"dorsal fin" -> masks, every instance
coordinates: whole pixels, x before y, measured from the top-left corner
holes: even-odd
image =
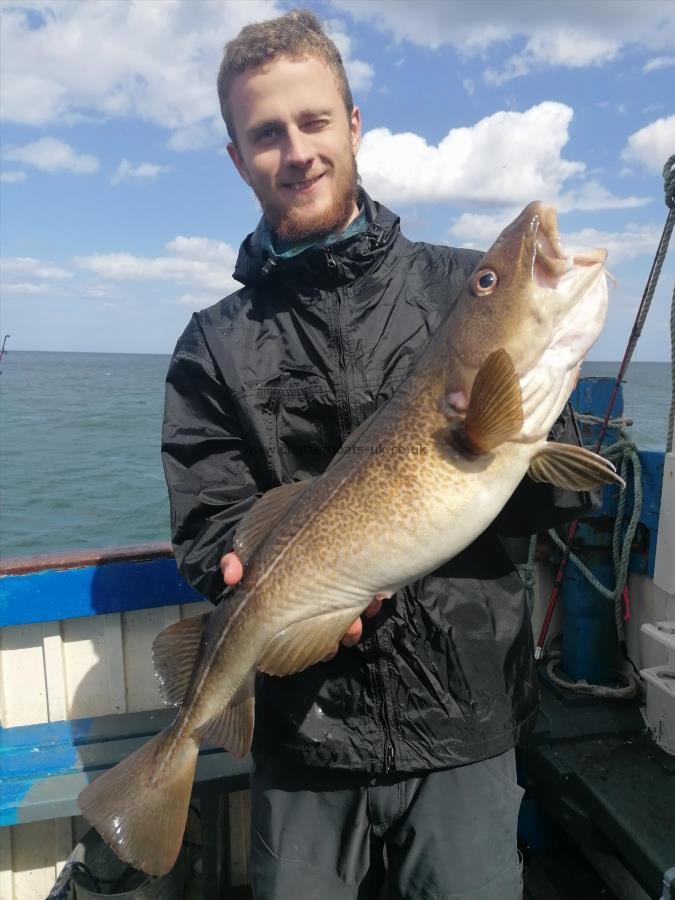
[[[509,354],[501,348],[489,355],[477,373],[472,388],[465,418],[461,423],[451,426],[448,437],[451,444],[459,451],[473,457],[488,453],[503,443],[515,437],[521,430],[523,423],[522,395],[519,380]]]
[[[188,617],[173,624],[162,630],[155,638],[152,645],[153,661],[162,701],[168,705],[177,705],[181,703],[187,690],[211,612],[207,612],[200,615]]]
[[[280,523],[290,507],[295,501],[308,487],[314,480],[310,479],[279,486],[268,491],[259,498],[238,524],[235,533],[233,548],[244,564],[251,558],[256,550]]]

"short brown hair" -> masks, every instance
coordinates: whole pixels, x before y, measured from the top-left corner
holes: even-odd
[[[325,34],[317,17],[308,10],[297,9],[277,18],[245,26],[236,38],[226,43],[217,81],[217,86],[222,115],[230,138],[236,146],[236,138],[229,101],[229,92],[233,80],[244,71],[260,66],[278,56],[285,55],[295,59],[308,55],[315,56],[327,64],[336,77],[348,116],[353,112],[353,99],[341,56],[334,42]]]

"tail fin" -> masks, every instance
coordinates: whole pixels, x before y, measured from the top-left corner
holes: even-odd
[[[78,804],[83,814],[112,848],[119,858],[148,874],[163,875],[171,869],[179,853],[185,827],[199,745],[190,738],[173,745],[168,757],[174,731],[172,725],[154,737],[124,760],[89,784],[79,795]]]

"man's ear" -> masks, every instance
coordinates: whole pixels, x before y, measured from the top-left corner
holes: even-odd
[[[361,136],[361,122],[360,109],[356,106],[354,106],[350,116],[350,126],[351,144],[353,153],[355,156],[360,146]]]
[[[239,174],[247,185],[251,186],[251,181],[244,163],[234,143],[232,142],[227,144],[227,151]]]

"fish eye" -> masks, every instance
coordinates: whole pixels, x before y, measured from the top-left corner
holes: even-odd
[[[498,283],[498,276],[492,269],[486,269],[479,272],[475,280],[474,289],[474,293],[480,296],[484,296],[494,291]]]

